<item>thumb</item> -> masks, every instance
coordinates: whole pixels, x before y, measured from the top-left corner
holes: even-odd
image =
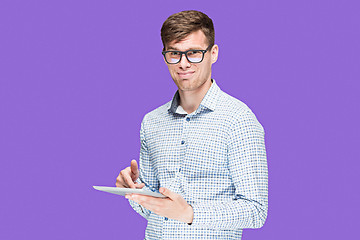
[[[159,192],[165,196],[166,196],[171,199],[173,199],[177,197],[177,194],[166,188],[162,187],[159,189]]]

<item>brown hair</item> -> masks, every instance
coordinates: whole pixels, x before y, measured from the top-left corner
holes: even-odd
[[[213,23],[211,19],[205,14],[201,12],[193,10],[183,11],[172,15],[166,19],[162,26],[161,31],[161,37],[163,44],[165,50],[167,44],[173,41],[178,42],[182,40],[195,31],[202,30],[207,39],[210,46],[214,46],[215,37],[215,33]]]

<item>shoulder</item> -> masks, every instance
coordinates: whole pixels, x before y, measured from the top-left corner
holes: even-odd
[[[231,116],[238,117],[247,113],[252,113],[251,109],[243,102],[236,98],[220,90],[217,103],[217,110],[221,111],[222,113],[231,117]]]
[[[168,116],[168,109],[170,108],[171,104],[172,101],[170,101],[166,103],[153,110],[149,112],[144,116],[142,124],[150,124],[165,118]]]
[[[254,113],[253,112],[245,103],[238,99],[220,90],[217,103],[217,111],[218,111],[227,118],[230,123],[233,127],[237,125],[252,125],[256,125],[262,129],[261,125],[258,121]]]

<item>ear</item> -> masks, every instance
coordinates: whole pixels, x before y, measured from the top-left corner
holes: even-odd
[[[211,62],[212,64],[216,62],[218,58],[218,55],[219,49],[218,45],[215,44],[211,49]]]

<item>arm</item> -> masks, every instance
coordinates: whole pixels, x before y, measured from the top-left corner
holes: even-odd
[[[150,162],[150,158],[148,148],[146,141],[145,128],[145,116],[143,120],[141,126],[140,135],[141,145],[140,152],[140,156],[139,163],[140,161],[139,178],[135,181],[139,184],[143,184],[144,185],[144,189],[148,190],[155,191],[159,189],[159,182],[156,176],[156,174]],[[151,211],[147,209],[139,204],[131,200],[129,200],[129,202],[133,209],[142,216],[146,219],[148,218],[151,212]]]
[[[225,202],[202,202],[192,204],[194,211],[193,225],[201,228],[230,230],[248,228],[258,228],[262,227],[267,216],[268,200],[267,164],[264,140],[264,132],[262,127],[252,112],[250,111],[243,114],[241,118],[234,123],[228,137],[228,166],[236,192],[236,196],[233,201]]]
[[[159,188],[159,182],[156,176],[156,172],[150,162],[148,147],[146,143],[144,119],[141,126],[140,136],[141,142],[140,159],[141,169],[139,170],[135,160],[131,161],[131,166],[121,171],[121,172],[117,178],[116,185],[118,187],[143,188],[148,190],[155,191],[159,189],[162,194],[169,198],[164,199],[156,198],[142,195],[132,194],[125,195],[133,209],[146,219],[150,216],[151,212],[158,214],[158,215],[185,222],[186,223],[191,223],[193,215],[192,207],[187,203],[183,197],[164,188]]]
[[[188,223],[192,223],[193,227],[221,230],[231,230],[247,228],[259,228],[264,224],[267,214],[267,167],[264,140],[264,134],[263,129],[251,112],[248,112],[237,122],[233,126],[228,139],[228,167],[236,190],[234,200],[226,202],[213,201],[194,203],[190,208],[183,197],[167,189],[161,188],[162,193],[169,197],[166,199],[161,199],[133,194],[126,196],[143,206],[159,215]]]
[[[144,189],[155,191],[159,190],[164,195],[168,198],[155,198],[153,197],[135,194],[128,194],[126,197],[134,210],[147,219],[152,212],[158,215],[191,224],[193,216],[193,209],[182,196],[173,192],[168,189],[164,188],[159,189],[160,185],[157,175],[157,171],[153,167],[151,163],[148,146],[146,141],[145,118],[144,119],[141,126],[140,137],[141,141],[140,160],[140,176],[137,180],[138,184],[143,184],[145,185]]]

